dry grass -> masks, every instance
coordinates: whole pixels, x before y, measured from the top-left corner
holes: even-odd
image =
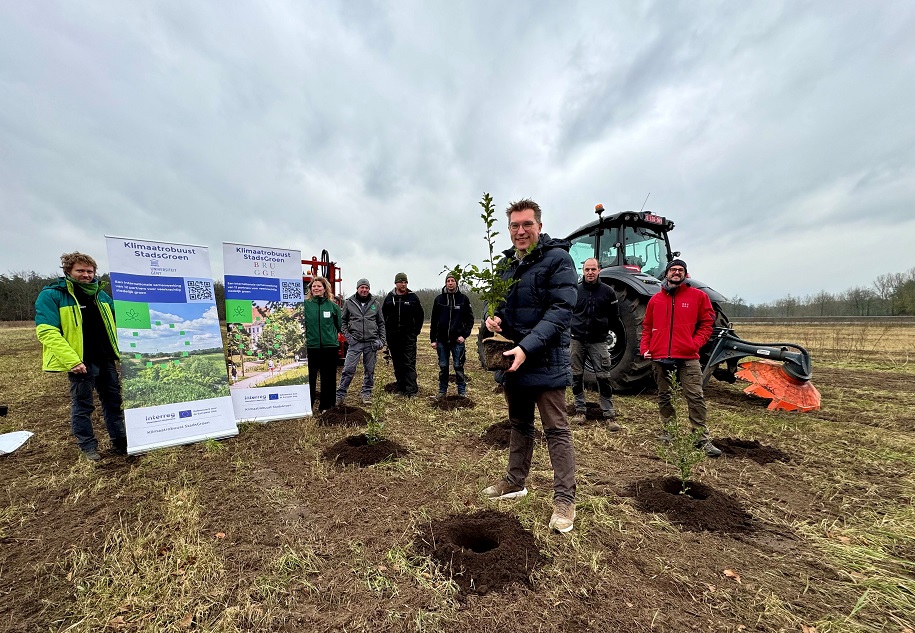
[[[760,465],[739,459],[706,461],[696,469],[700,480],[739,499],[759,527],[747,535],[685,532],[662,515],[642,513],[621,491],[633,479],[674,474],[655,456],[656,406],[649,395],[615,398],[626,431],[612,434],[594,423],[574,429],[578,471],[578,520],[568,538],[548,531],[552,475],[544,444],[538,444],[528,485],[533,493],[515,503],[498,503],[534,534],[548,562],[533,575],[533,589],[461,598],[448,572],[415,552],[412,543],[419,526],[446,515],[471,512],[485,505],[478,492],[503,473],[507,456],[478,442],[485,428],[505,418],[504,399],[492,390],[491,378],[468,359],[474,408],[440,412],[425,399],[390,398],[385,434],[410,449],[410,458],[362,469],[331,465],[320,458],[322,448],[360,429],[321,427],[312,418],[243,426],[237,438],[158,451],[126,463],[109,457],[99,467],[77,459],[67,427],[66,379],[40,373],[38,347],[30,328],[0,330],[0,402],[10,406],[10,417],[0,419],[0,432],[27,429],[37,433],[20,452],[0,459],[0,631],[475,631],[533,630],[734,631],[899,631],[915,626],[915,441],[908,425],[915,402],[904,353],[912,349],[913,331],[856,332],[807,326],[803,333],[741,328],[738,334],[750,340],[794,340],[812,349],[825,400],[824,411],[806,416],[766,411],[726,384],[709,389],[710,418],[715,436],[754,439],[790,452],[791,462]],[[421,396],[434,395],[437,367],[425,337],[420,337]]]

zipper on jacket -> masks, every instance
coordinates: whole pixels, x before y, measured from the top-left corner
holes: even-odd
[[[670,329],[668,347],[668,354],[667,358],[671,358],[672,348],[672,341],[674,330],[674,322],[675,300],[675,296],[671,295],[670,325]]]

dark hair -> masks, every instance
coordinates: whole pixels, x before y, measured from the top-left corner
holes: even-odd
[[[542,223],[541,216],[541,208],[537,203],[530,199],[522,199],[514,202],[511,202],[506,210],[506,215],[510,222],[511,214],[515,212],[520,212],[529,209],[533,210],[535,219],[538,223]]]

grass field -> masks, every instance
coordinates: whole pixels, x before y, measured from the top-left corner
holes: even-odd
[[[804,415],[770,411],[735,385],[713,382],[706,391],[714,438],[753,441],[785,452],[787,460],[763,463],[732,456],[701,463],[697,479],[741,506],[752,518],[744,530],[688,530],[659,513],[642,511],[628,490],[674,473],[656,457],[657,410],[651,394],[614,397],[624,432],[612,433],[592,422],[574,428],[578,484],[578,517],[572,534],[549,532],[552,472],[544,443],[536,444],[528,496],[516,502],[488,503],[478,493],[503,474],[507,453],[479,441],[485,430],[506,417],[503,397],[492,390],[492,378],[468,359],[470,409],[438,410],[427,400],[436,390],[435,355],[420,335],[420,399],[389,398],[386,434],[410,450],[409,457],[366,468],[340,467],[321,459],[322,450],[355,430],[318,425],[315,417],[243,426],[237,438],[168,449],[129,459],[106,454],[98,465],[80,459],[69,435],[67,378],[40,372],[40,350],[31,328],[0,328],[0,404],[10,405],[9,417],[0,418],[0,432],[28,430],[36,433],[22,449],[0,459],[0,631],[501,631],[682,631],[913,632],[915,626],[915,370],[909,358],[915,348],[915,328],[858,329],[805,326],[803,331],[756,326],[738,328],[741,337],[758,342],[794,341],[810,348],[824,409]],[[518,584],[482,595],[460,593],[448,570],[419,553],[413,540],[436,520],[489,507],[507,512],[532,534],[545,562],[530,575],[530,587]],[[392,374],[379,361],[378,389]]]

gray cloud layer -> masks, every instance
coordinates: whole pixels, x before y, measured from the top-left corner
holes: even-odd
[[[79,248],[96,254],[105,269],[103,234],[211,245],[216,274],[222,240],[301,249],[307,258],[325,248],[343,265],[348,293],[357,278],[369,277],[377,291],[391,286],[395,271],[407,271],[413,287],[439,286],[443,265],[483,259],[478,200],[488,190],[501,208],[511,199],[532,196],[544,206],[544,230],[559,237],[590,220],[597,201],[612,211],[639,207],[650,190],[649,208],[677,221],[673,239],[694,273],[724,293],[755,301],[869,284],[878,274],[912,268],[915,237],[915,130],[909,114],[915,95],[915,4],[832,2],[460,3],[214,3],[25,2],[0,4],[0,216],[0,270],[54,270],[58,253]]]

